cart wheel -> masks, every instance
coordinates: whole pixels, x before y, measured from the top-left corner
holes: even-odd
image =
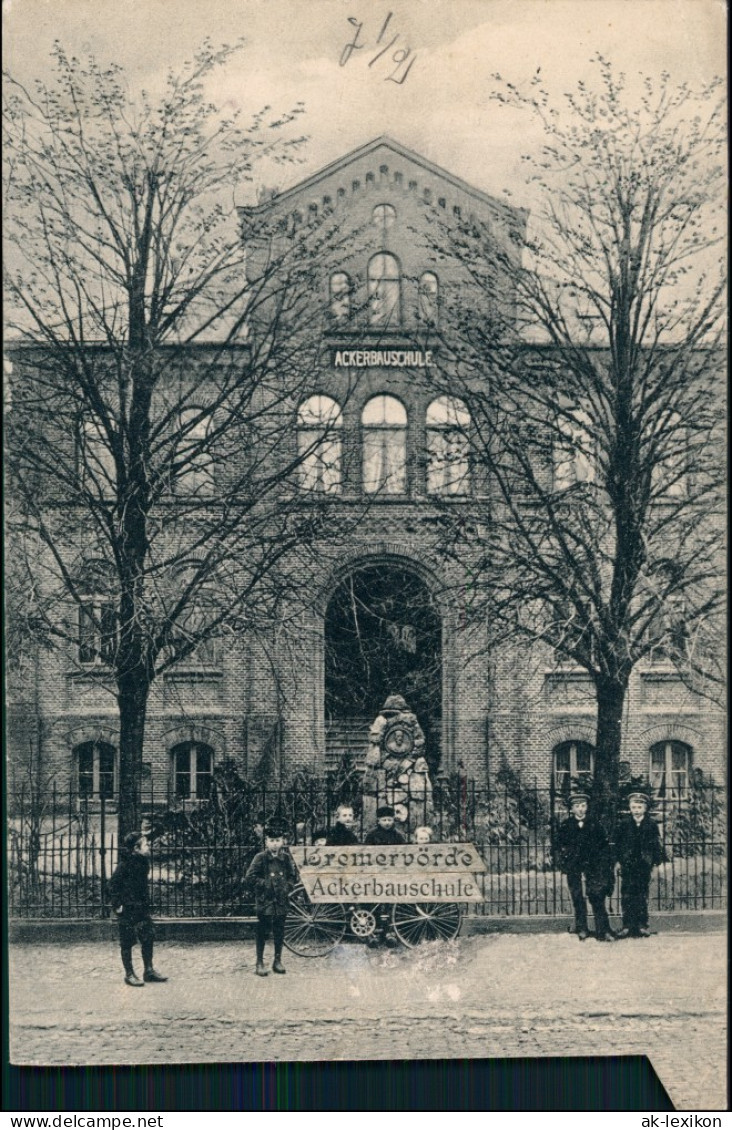
[[[284,944],[290,951],[304,957],[316,957],[323,956],[332,950],[342,938],[346,929],[346,909],[340,904],[322,904],[312,902],[304,887],[300,884],[294,888],[290,896],[288,914],[285,924]]]
[[[395,904],[392,913],[392,923],[395,934],[405,946],[413,947],[423,942],[438,940],[452,940],[458,935],[462,918],[460,907],[456,904],[442,903],[422,903],[420,904]]]
[[[363,907],[354,907],[351,912],[349,925],[352,934],[357,937],[362,938],[369,937],[374,934],[377,924],[375,915],[369,910]]]

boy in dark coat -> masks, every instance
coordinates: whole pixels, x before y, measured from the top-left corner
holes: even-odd
[[[364,843],[368,845],[399,845],[405,843],[405,838],[395,829],[395,810],[389,806],[380,806],[376,813],[378,826],[366,835]]]
[[[376,813],[377,825],[366,837],[364,842],[368,845],[400,845],[406,843],[405,839],[395,827],[395,809],[384,804],[378,808]],[[390,918],[385,908],[381,906],[376,905],[369,907],[376,916],[378,927],[378,935],[376,931],[366,941],[370,946],[378,945],[379,935],[387,945],[392,946],[398,944],[390,929]]]
[[[354,821],[354,811],[352,806],[347,804],[340,804],[336,812],[336,822],[328,833],[327,844],[331,846],[345,846],[359,844],[358,839],[352,829]]]
[[[652,868],[667,860],[661,843],[658,826],[648,813],[649,796],[641,791],[629,794],[629,815],[623,818],[618,826],[616,834],[616,858],[620,864],[622,877],[621,896],[622,922],[621,937],[649,937],[648,898]]]
[[[256,855],[247,870],[245,882],[253,888],[255,897],[255,908],[258,920],[256,932],[256,975],[267,976],[267,971],[264,966],[264,949],[267,938],[272,934],[274,945],[274,960],[272,968],[275,973],[282,974],[287,973],[282,963],[285,923],[289,905],[289,896],[298,879],[295,864],[284,846],[284,829],[270,825],[265,831],[265,850]]]
[[[150,864],[148,839],[140,832],[132,832],[125,837],[124,845],[120,852],[118,864],[109,882],[108,891],[111,903],[118,920],[121,956],[125,972],[125,984],[134,987],[144,987],[145,983],[164,982],[168,979],[153,968],[154,927],[150,913],[149,887],[148,882]],[[144,967],[143,980],[139,979],[135,973],[132,960],[132,948],[136,941],[140,943]]]
[[[565,874],[574,909],[576,934],[581,942],[588,938],[587,906],[582,881],[584,875],[586,894],[593,911],[597,941],[611,942],[616,939],[610,928],[605,899],[612,891],[614,883],[612,863],[608,841],[601,824],[588,814],[589,796],[584,793],[575,793],[570,800],[570,817],[559,827],[556,844],[557,862]]]

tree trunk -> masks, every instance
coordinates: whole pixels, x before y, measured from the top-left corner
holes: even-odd
[[[593,797],[593,808],[608,834],[612,834],[616,817],[622,735],[622,722],[627,686],[627,679],[609,677],[597,679],[597,716],[595,786]]]
[[[134,675],[120,676],[118,683],[118,703],[120,720],[118,833],[120,844],[127,833],[139,830],[141,811],[141,788],[143,749],[149,682]]]

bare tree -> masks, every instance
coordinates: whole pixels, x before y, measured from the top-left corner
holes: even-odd
[[[461,396],[470,412],[460,441],[469,448],[474,482],[486,490],[484,508],[441,513],[447,545],[473,545],[472,582],[476,613],[489,616],[494,640],[521,637],[552,649],[558,661],[585,670],[595,688],[597,705],[596,782],[601,809],[610,820],[617,791],[624,711],[630,675],[638,663],[662,650],[697,691],[714,694],[713,639],[722,606],[721,491],[723,476],[720,408],[724,282],[719,253],[722,225],[724,118],[714,84],[700,91],[646,80],[635,99],[605,59],[596,59],[597,87],[582,86],[557,109],[537,75],[526,93],[498,79],[502,106],[538,116],[546,135],[544,151],[531,157],[531,181],[541,200],[513,296],[501,290],[506,263],[490,231],[472,219],[452,228],[443,223],[434,249],[454,255],[469,275],[472,297],[444,295],[442,323],[445,391]]]
[[[161,97],[133,96],[119,67],[80,62],[56,46],[54,80],[30,90],[6,78],[6,202],[8,215],[5,281],[9,329],[19,341],[12,353],[12,407],[7,424],[8,482],[16,501],[7,526],[19,586],[33,598],[17,630],[61,643],[85,671],[96,662],[119,708],[119,834],[137,825],[145,723],[150,689],[156,676],[226,632],[251,633],[272,626],[296,580],[292,554],[306,554],[324,520],[333,526],[325,495],[304,507],[301,470],[328,448],[327,423],[303,445],[294,439],[296,405],[310,392],[321,327],[311,308],[315,248],[338,237],[329,217],[277,235],[238,222],[235,194],[262,158],[292,162],[303,140],[290,129],[302,107],[278,117],[266,107],[245,123],[208,102],[204,85],[239,48],[204,45],[180,74],[170,74]]]

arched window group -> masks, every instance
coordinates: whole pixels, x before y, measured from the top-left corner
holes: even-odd
[[[367,323],[373,327],[396,327],[402,324],[404,314],[403,303],[403,280],[400,261],[389,249],[389,231],[396,224],[397,214],[393,205],[383,202],[377,204],[372,210],[372,225],[376,232],[378,249],[367,263]],[[425,325],[436,326],[438,322],[439,283],[437,275],[432,271],[425,271],[415,281],[416,319]],[[344,270],[337,270],[331,274],[329,281],[329,308],[332,320],[341,325],[347,322],[353,314],[353,301],[354,289],[352,280]]]
[[[117,750],[111,743],[100,740],[82,742],[74,748],[72,753],[78,799],[88,801],[113,801],[117,794]],[[169,786],[172,797],[180,801],[199,801],[208,799],[211,793],[215,756],[213,748],[204,742],[188,741],[176,744],[170,751],[170,769]]]
[[[172,797],[179,801],[200,801],[210,798],[216,757],[213,747],[205,742],[190,740],[176,743],[169,752],[169,786]],[[649,783],[654,794],[659,800],[683,800],[688,797],[692,779],[694,753],[691,745],[676,739],[668,739],[653,744],[647,752],[647,767]],[[109,741],[89,740],[75,746],[72,753],[77,791],[80,800],[114,800],[117,794],[117,750]],[[580,740],[568,740],[554,747],[552,758],[553,785],[557,794],[563,794],[575,783],[590,786],[595,772],[595,751],[590,743]]]
[[[648,751],[647,773],[652,792],[660,799],[683,799],[687,797],[693,768],[693,748],[682,741],[670,739],[653,744]],[[556,746],[553,752],[553,779],[557,793],[564,793],[571,784],[580,783],[591,784],[595,769],[595,755],[593,747],[585,741],[565,741]]]
[[[386,394],[379,394],[370,398],[363,407],[360,418],[361,458],[361,485],[365,494],[404,495],[409,490],[407,477],[409,421],[407,409],[399,398]],[[425,418],[426,466],[426,490],[433,495],[464,495],[470,493],[469,437],[470,415],[462,400],[442,395],[427,406]],[[343,486],[343,423],[341,407],[330,397],[318,393],[304,401],[297,411],[297,430],[301,488],[316,493],[338,493]]]
[[[367,274],[368,304],[368,324],[374,327],[399,327],[403,320],[401,268],[398,259],[390,253],[380,251],[369,260]],[[329,281],[329,309],[332,320],[339,325],[347,324],[353,313],[353,281],[346,271],[339,270],[331,274]],[[433,271],[422,272],[417,284],[417,320],[425,325],[436,327],[439,320],[439,279]]]

